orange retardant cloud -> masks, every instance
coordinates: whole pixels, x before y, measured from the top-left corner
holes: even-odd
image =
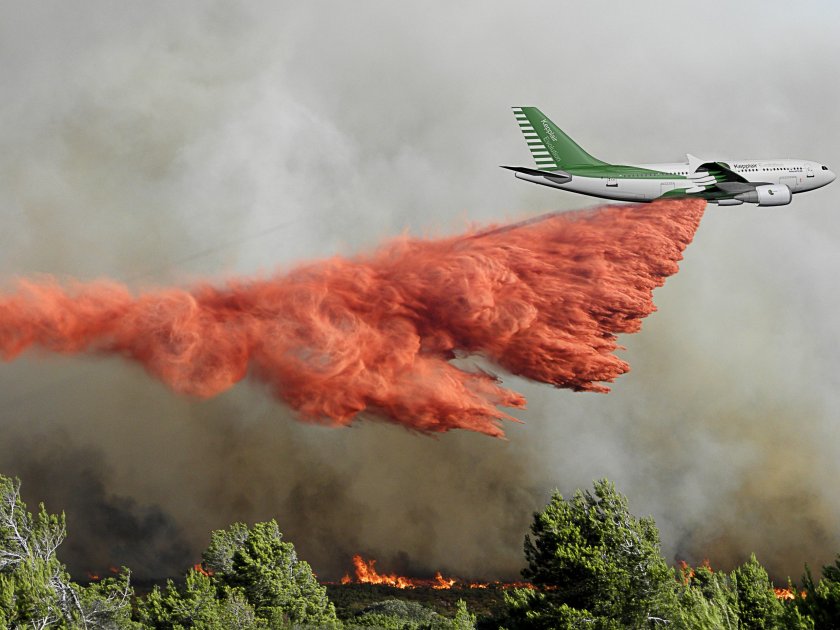
[[[108,282],[58,284],[53,280],[19,280],[14,291],[0,295],[0,354],[9,361],[30,347],[63,354],[92,353],[117,354],[138,362],[176,392],[201,397],[215,396],[249,375],[263,382],[302,419],[344,426],[366,411],[425,434],[461,428],[502,437],[501,419],[512,419],[502,408],[523,408],[524,397],[503,387],[494,375],[453,365],[451,358],[479,354],[510,373],[573,390],[608,391],[605,385],[630,369],[615,353],[618,334],[638,332],[643,318],[655,310],[651,292],[674,273],[699,224],[706,204],[699,200],[673,200],[641,205],[609,206],[586,212],[557,214],[543,220],[433,240],[404,238],[387,243],[371,253],[348,259],[338,257],[301,266],[270,279],[232,279],[223,286],[200,285],[191,289],[169,288],[135,295],[119,284]]]

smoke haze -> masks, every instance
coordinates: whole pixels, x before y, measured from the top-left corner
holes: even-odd
[[[707,14],[652,2],[605,8],[532,1],[505,8],[475,3],[248,5],[83,2],[72,5],[3,3],[0,24],[0,217],[0,281],[8,291],[17,277],[112,278],[137,290],[171,284],[188,287],[196,278],[267,274],[305,260],[356,254],[404,231],[416,237],[460,233],[468,222],[491,222],[595,204],[592,200],[517,182],[496,165],[530,162],[508,106],[537,105],[593,154],[617,163],[679,160],[687,150],[700,156],[799,157],[838,165],[835,68],[837,3],[818,2],[796,11],[781,2],[712,3]],[[376,421],[338,430],[293,422],[256,384],[244,383],[208,402],[183,399],[120,359],[33,357],[0,366],[0,471],[21,476],[27,501],[67,512],[70,535],[63,556],[78,574],[97,562],[130,565],[146,575],[174,574],[198,559],[210,530],[236,521],[275,518],[322,578],[342,575],[355,552],[378,558],[384,571],[512,578],[522,565],[522,537],[531,515],[557,486],[566,494],[607,475],[630,497],[632,510],[657,518],[667,556],[728,567],[754,552],[779,577],[830,561],[840,549],[836,362],[838,189],[831,185],[777,209],[710,208],[677,276],[654,294],[658,309],[639,334],[618,339],[632,368],[605,397],[557,390],[506,376],[504,383],[530,400],[521,425],[508,424],[506,442],[457,431],[431,440]]]

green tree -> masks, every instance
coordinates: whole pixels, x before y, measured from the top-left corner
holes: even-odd
[[[815,623],[814,619],[800,608],[799,604],[802,600],[802,594],[797,589],[795,585],[789,579],[788,587],[794,595],[793,599],[783,601],[783,612],[781,626],[787,630],[815,630]]]
[[[340,627],[333,604],[328,599],[325,588],[318,583],[308,563],[298,559],[293,544],[283,541],[278,524],[273,521],[258,523],[250,530],[243,523],[237,523],[224,530],[212,532],[210,545],[203,555],[204,565],[219,585],[241,590],[247,601],[254,609],[258,618],[266,620],[272,628],[280,628],[296,624],[323,628]]]
[[[816,584],[809,568],[806,564],[803,580],[804,597],[798,593],[795,602],[797,609],[812,619],[816,630],[831,629],[837,628],[840,621],[840,554],[832,565],[823,566],[822,577]]]
[[[679,595],[680,609],[677,619],[679,627],[695,630],[704,630],[708,628],[721,628],[725,630],[779,629],[790,630],[813,630],[813,622],[807,615],[803,615],[794,602],[784,604],[776,597],[766,571],[752,554],[750,560],[730,573],[714,572],[706,565],[693,569],[684,565],[681,572],[683,586]]]
[[[268,628],[268,624],[263,620],[257,619],[254,609],[246,600],[241,590],[222,586],[218,589],[210,577],[198,571],[192,570],[187,575],[184,588],[180,591],[170,579],[164,589],[155,586],[152,592],[138,604],[138,618],[144,627],[165,630],[179,630],[183,628],[194,628],[198,630],[226,630],[230,628],[245,630]]]
[[[537,592],[513,592],[507,599],[509,616],[505,621],[506,627],[551,628],[574,627],[583,623],[592,628],[646,628],[669,624],[677,613],[677,584],[673,573],[660,554],[659,533],[652,518],[638,519],[630,513],[626,498],[615,490],[615,485],[605,479],[594,483],[594,492],[576,492],[572,499],[566,500],[556,491],[545,509],[536,514],[525,542],[526,567],[522,575],[537,587]]]
[[[450,626],[451,630],[474,630],[476,625],[476,615],[470,613],[464,600],[459,599],[457,603],[456,615],[451,621]]]
[[[621,629],[621,624],[617,621],[604,617],[600,617],[586,609],[574,608],[547,593],[529,589],[516,589],[505,593],[506,613],[501,620],[503,629],[515,629],[556,630],[572,628],[591,628],[599,630]]]
[[[736,595],[736,604],[742,628],[746,630],[760,630],[782,628],[783,606],[773,592],[773,587],[766,570],[757,560],[753,553],[748,561],[734,570],[731,574],[731,579]]]
[[[708,565],[702,565],[694,569],[684,564],[680,572],[683,586],[679,591],[679,609],[677,617],[677,626],[692,630],[705,630],[711,628],[720,628],[724,630],[736,630],[740,625],[736,601],[736,596],[726,573],[712,571]]]
[[[383,630],[443,630],[448,627],[448,620],[434,611],[417,602],[407,601],[396,599],[388,599],[368,605],[349,622],[349,629],[375,628]]]
[[[417,602],[394,599],[390,599],[370,604],[345,624],[346,630],[376,629],[381,630],[475,630],[476,617],[468,611],[466,604],[463,600],[458,600],[455,618],[448,618]]]
[[[20,497],[20,481],[0,475],[0,627],[53,628],[101,627],[126,628],[134,626],[130,620],[130,601],[132,594],[127,569],[118,578],[110,578],[99,584],[84,588],[72,582],[64,566],[56,556],[56,551],[65,538],[66,532],[64,515],[50,515],[42,504],[37,515],[30,514]]]

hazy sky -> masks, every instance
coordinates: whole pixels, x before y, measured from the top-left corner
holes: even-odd
[[[304,260],[363,251],[394,235],[454,234],[470,224],[597,205],[595,200],[520,182],[498,164],[531,164],[509,106],[537,105],[593,155],[616,163],[679,160],[688,152],[704,157],[799,157],[840,167],[840,89],[836,80],[838,3],[726,2],[689,3],[425,2],[188,3],[0,2],[0,286],[33,274],[125,280],[134,288],[273,272]],[[531,406],[504,442],[464,432],[428,439],[370,420],[340,431],[297,423],[257,385],[245,383],[217,399],[201,402],[179,397],[120,359],[29,357],[0,367],[0,472],[21,476],[28,501],[68,512],[69,539],[64,552],[75,571],[126,562],[146,575],[174,573],[196,560],[212,528],[273,517],[319,574],[333,578],[349,566],[352,552],[376,555],[382,567],[418,572],[434,570],[480,577],[514,577],[522,564],[521,541],[531,515],[556,487],[567,494],[604,475],[616,481],[637,514],[653,514],[661,530],[666,557],[729,567],[754,553],[778,576],[799,576],[804,562],[824,565],[840,551],[840,433],[837,338],[840,183],[776,208],[710,208],[678,274],[654,295],[659,308],[637,335],[622,339],[632,369],[608,395],[577,394],[505,378],[528,396]]]

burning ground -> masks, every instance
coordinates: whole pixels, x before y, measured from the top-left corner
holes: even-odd
[[[400,589],[429,588],[433,590],[464,589],[483,589],[494,588],[499,589],[522,588],[534,588],[530,583],[521,581],[511,582],[489,582],[473,580],[465,580],[453,577],[445,577],[437,570],[433,578],[416,578],[390,573],[379,572],[376,567],[377,561],[372,558],[366,560],[360,554],[353,555],[354,575],[346,573],[339,583],[343,585],[354,584],[382,585]]]

